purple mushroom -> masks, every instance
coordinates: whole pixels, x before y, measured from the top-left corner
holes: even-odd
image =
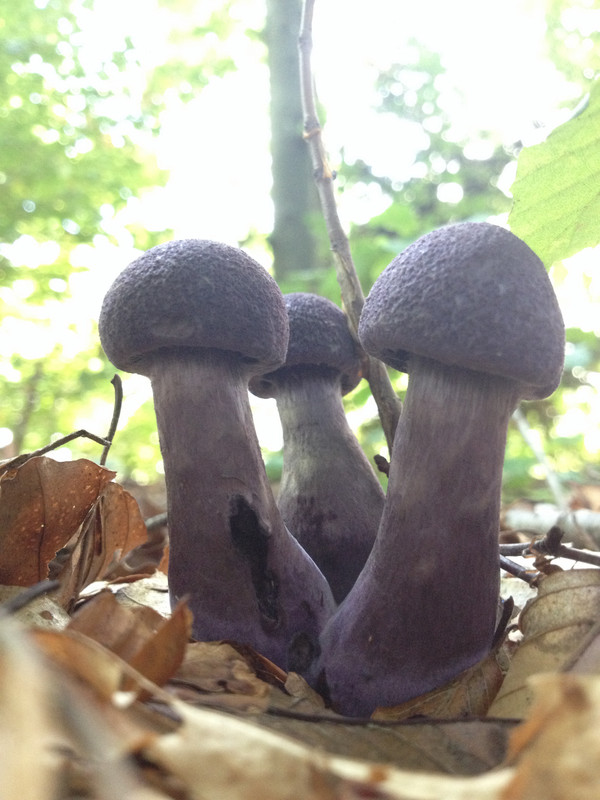
[[[286,363],[276,371],[250,379],[250,390],[259,396],[276,398],[284,436],[284,465],[277,503],[287,526],[324,573],[338,602],[347,595],[366,561],[376,536],[384,502],[384,491],[348,423],[341,397],[354,388],[361,380],[361,364],[359,350],[350,332],[344,313],[330,300],[307,292],[283,295],[291,328]]]
[[[249,406],[248,381],[252,375],[274,369],[285,360],[289,325],[281,292],[269,274],[244,252],[224,244],[202,240],[179,240],[154,247],[133,262],[119,275],[105,296],[99,321],[100,339],[108,357],[117,368],[151,377],[166,482],[170,536],[169,584],[172,603],[187,595],[194,616],[193,633],[197,639],[232,639],[251,645],[282,667],[308,674],[318,651],[318,635],[336,606],[325,577],[283,525],[266,476]]]
[[[398,704],[443,684],[487,655],[494,635],[499,596],[499,508],[507,424],[520,399],[546,398],[560,382],[564,353],[564,327],[558,304],[544,266],[527,245],[505,229],[486,223],[465,223],[438,230],[419,239],[394,260],[379,277],[366,300],[358,331],[365,350],[395,368],[409,372],[408,390],[394,441],[387,496],[378,536],[367,564],[349,594],[322,634],[321,680],[337,710],[350,715],[370,714],[376,707]]]

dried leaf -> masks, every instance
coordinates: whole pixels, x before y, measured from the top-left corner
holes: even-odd
[[[56,599],[66,606],[77,597],[83,588],[101,577],[113,562],[116,554],[123,555],[147,540],[146,529],[136,502],[131,495],[118,484],[108,483],[103,489],[80,528],[72,539],[66,552],[56,560],[51,571],[53,576],[61,582],[61,589]]]
[[[154,634],[164,619],[152,609],[142,605],[135,607],[123,607],[111,591],[105,590],[86,602],[76,610],[69,625],[69,630],[74,631],[93,639],[116,654],[128,663],[142,647],[145,641]]]
[[[182,663],[191,630],[191,613],[184,603],[180,603],[167,620],[147,606],[123,607],[111,592],[104,591],[85,603],[74,615],[68,630],[86,636],[112,651],[147,679],[160,686],[172,677]],[[122,689],[130,689],[131,681],[125,677]]]
[[[177,731],[155,739],[143,752],[144,758],[176,776],[184,785],[191,800],[205,800],[212,797],[227,800],[352,800],[369,797],[379,800],[500,800],[502,791],[513,772],[505,770],[472,778],[412,773],[385,765],[347,759],[331,755],[319,748],[306,747],[283,735],[266,730],[248,720],[202,708],[194,708],[178,701],[173,701],[173,709],[184,722]]]
[[[516,729],[511,739],[510,760],[517,761],[516,772],[502,796],[503,800],[563,800],[570,797],[579,800],[596,800],[600,795],[600,679],[596,676],[538,675],[530,679],[535,702],[528,720]]]
[[[320,694],[314,691],[302,677],[296,673],[290,672],[285,683],[285,690],[291,701],[287,706],[297,712],[306,713],[321,713],[325,707],[324,701]]]
[[[50,796],[48,800],[60,797],[129,797],[141,800],[156,800],[167,797],[144,786],[140,771],[134,771],[130,756],[157,736],[176,727],[172,721],[151,711],[138,702],[121,703],[122,693],[112,691],[117,684],[120,671],[129,668],[115,656],[85,637],[73,633],[37,632],[27,635],[25,647],[42,654],[43,681],[52,703],[51,715],[59,732],[51,739],[49,730],[40,726],[34,731],[31,744],[11,734],[17,750],[33,774],[37,774],[41,764],[31,758],[41,747],[43,764],[51,769],[46,788],[52,787],[52,779],[59,779],[60,790]],[[24,797],[45,800],[46,793],[24,793],[21,785],[21,794],[13,800]],[[140,676],[145,689],[152,687]],[[0,786],[3,772],[0,768]]]
[[[103,537],[103,544],[107,557],[102,567],[98,569],[94,579],[103,577],[115,554],[120,551],[122,557],[128,555],[137,548],[148,547],[149,543],[148,533],[136,500],[118,484],[112,483],[107,485],[99,499]],[[155,562],[159,562],[162,555],[162,548]]]
[[[11,615],[28,627],[46,627],[56,629],[63,629],[69,622],[69,617],[61,606],[54,601],[51,596],[41,595],[32,600],[26,605],[15,613]],[[0,586],[0,604],[7,602],[27,591],[22,587]]]
[[[131,666],[158,686],[164,685],[174,674],[183,662],[191,631],[193,616],[185,602],[180,602],[173,611],[171,617],[165,621],[159,616],[161,622],[154,636],[148,638],[144,644],[131,661]],[[128,688],[127,681],[124,688]]]
[[[471,719],[461,721],[413,720],[406,722],[373,722],[357,724],[356,720],[341,718],[329,712],[296,716],[293,712],[272,714],[270,710],[252,718],[255,723],[330,754],[365,761],[388,764],[404,770],[466,775],[479,775],[499,766],[505,758],[510,733],[517,725],[516,721]]]
[[[103,580],[113,581],[134,576],[152,576],[157,569],[163,569],[166,573],[168,565],[168,558],[166,554],[168,538],[165,529],[154,529],[147,532],[147,539],[135,547],[122,558],[114,564],[109,566],[102,576]]]
[[[589,631],[578,650],[574,653],[571,663],[567,665],[567,671],[577,674],[600,674],[600,621],[597,621]]]
[[[230,708],[261,710],[267,709],[271,686],[258,678],[245,659],[230,644],[219,642],[196,642],[188,645],[183,662],[175,677],[177,685],[183,683],[189,688],[206,695],[212,695],[216,704]]]
[[[29,643],[21,628],[11,620],[3,620],[0,626],[0,749],[1,757],[0,780],[0,797],[4,800],[21,800],[26,797],[38,800],[53,800],[56,796],[56,777],[55,764],[48,756],[48,744],[57,738],[53,704],[45,676],[45,668],[34,648]]]
[[[488,657],[459,675],[451,682],[426,694],[395,707],[376,709],[372,716],[373,720],[400,720],[412,717],[423,716],[439,719],[458,719],[465,716],[485,716],[502,683],[504,675],[499,663],[496,653],[491,653]]]
[[[157,571],[151,577],[138,579],[132,582],[121,585],[116,589],[116,594],[121,605],[129,607],[136,607],[142,605],[151,607],[165,618],[171,615],[171,608],[168,590],[168,582],[166,574]]]
[[[82,523],[103,488],[116,474],[85,459],[69,462],[57,462],[49,458],[37,457],[29,459],[21,468],[6,472],[0,478],[0,584],[28,586],[46,578],[48,565],[57,551],[65,545]]]
[[[98,696],[107,701],[111,701],[115,694],[120,690],[127,665],[113,653],[91,639],[75,631],[67,631],[59,632],[39,629],[29,632],[33,641],[53,663],[82,682],[92,687]]]
[[[516,718],[525,716],[533,699],[532,689],[527,679],[536,673],[561,671],[568,666],[600,616],[600,570],[583,569],[554,573],[544,578],[540,583],[537,598],[529,602],[521,614],[519,622],[524,638],[514,656],[503,684],[489,711],[490,716]]]

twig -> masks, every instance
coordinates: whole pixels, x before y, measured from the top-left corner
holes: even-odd
[[[521,543],[501,544],[499,550],[501,555],[505,556],[526,555],[530,553],[530,542]]]
[[[121,410],[123,394],[121,378],[116,374],[111,381],[114,387],[115,398],[112,418],[107,436],[103,438],[91,433],[84,429],[79,430],[66,435],[43,447],[31,452],[22,454],[0,464],[0,474],[13,469],[17,469],[32,458],[41,456],[68,443],[77,438],[87,438],[104,447],[99,464],[104,466],[117,426]]]
[[[518,555],[523,556],[539,556],[539,555],[564,558],[596,566],[600,566],[600,553],[591,552],[562,544],[564,532],[559,526],[554,526],[541,538],[524,543],[508,544],[500,545],[500,556]]]
[[[500,565],[503,570],[529,584],[533,584],[538,579],[539,575],[538,571],[533,572],[527,567],[525,567],[501,555],[500,558]]]
[[[343,304],[353,333],[357,340],[358,324],[364,301],[364,296],[352,258],[348,238],[341,224],[337,209],[333,187],[335,176],[326,157],[316,105],[311,63],[312,43],[312,23],[315,0],[304,0],[299,41],[300,73],[301,92],[304,118],[304,135],[308,144],[321,206],[336,266],[336,272]],[[366,377],[377,406],[384,434],[391,454],[395,429],[401,410],[401,404],[394,391],[383,363],[367,355],[364,360],[366,368]]]
[[[542,539],[536,540],[530,544],[530,552],[535,555],[544,555],[565,558],[590,564],[596,566],[600,566],[600,554],[596,553],[592,553],[562,544],[562,540],[564,533],[562,529],[558,526],[553,526]]]
[[[0,615],[10,615],[16,613],[39,597],[56,591],[60,585],[59,581],[46,579],[35,584],[25,589],[14,597],[0,604]]]
[[[565,535],[575,546],[595,550],[600,549],[600,512],[584,508],[563,512],[556,508],[543,504],[538,504],[532,509],[524,509],[517,506],[507,508],[503,511],[502,518],[503,526],[512,530],[521,531],[532,536],[543,535],[556,524],[564,531]]]
[[[99,462],[101,466],[105,465],[107,458],[117,427],[121,412],[123,396],[122,382],[120,376],[115,374],[111,381],[114,388],[114,401],[113,414],[107,435],[105,438],[106,443]]]
[[[167,525],[168,521],[167,512],[163,512],[145,520],[146,527],[149,532],[153,530]]]
[[[7,461],[0,465],[0,472],[5,472],[9,470],[20,468],[25,463],[32,458],[40,456],[64,445],[77,438],[88,438],[100,445],[106,446],[106,440],[83,429],[77,431],[64,436],[45,446],[34,451],[20,455]]]
[[[565,494],[559,478],[552,468],[543,449],[532,434],[530,426],[524,413],[520,406],[513,412],[513,418],[521,435],[542,467],[544,468],[546,477],[546,482],[553,496],[555,503],[562,511],[567,507]]]

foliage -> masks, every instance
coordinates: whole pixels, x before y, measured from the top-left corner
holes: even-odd
[[[544,142],[524,149],[520,154],[516,179],[512,187],[514,203],[509,219],[511,230],[525,240],[548,266],[600,242],[597,221],[600,211],[600,83],[595,83],[583,108],[578,110],[570,120],[553,131]]]
[[[460,96],[459,90],[450,84],[439,55],[429,51],[417,42],[409,40],[403,52],[403,61],[393,65],[377,79],[378,110],[383,114],[394,115],[400,120],[399,130],[409,140],[417,137],[420,142],[406,175],[393,177],[378,174],[368,165],[361,161],[342,167],[342,187],[359,182],[377,184],[390,201],[387,209],[364,225],[356,226],[351,233],[351,242],[366,290],[391,258],[421,235],[442,225],[467,219],[483,219],[509,210],[509,199],[497,186],[504,167],[511,161],[513,154],[489,131],[462,132],[448,110],[450,96]]]
[[[93,316],[108,281],[135,253],[169,237],[169,231],[150,229],[136,212],[144,196],[169,178],[158,167],[153,148],[168,103],[188,103],[238,69],[235,48],[252,42],[254,58],[260,58],[264,9],[253,3],[181,0],[156,6],[164,21],[161,57],[150,58],[139,48],[135,33],[108,47],[97,36],[91,49],[89,32],[96,7],[89,0],[15,0],[0,13],[0,123],[3,141],[0,170],[3,201],[0,216],[0,391],[3,397],[0,442],[7,457],[17,449],[34,449],[60,434],[85,426],[102,435],[110,420],[112,368],[99,348]],[[439,55],[406,37],[398,39],[398,60],[376,78],[376,110],[396,121],[402,164],[417,140],[410,163],[389,174],[358,156],[349,162],[341,152],[338,180],[340,198],[378,192],[383,210],[367,223],[355,224],[350,232],[352,250],[365,293],[391,258],[421,234],[449,222],[506,215],[511,201],[500,186],[520,144],[502,141],[494,131],[461,130],[453,110],[459,106],[460,90],[452,84]],[[585,435],[564,422],[598,410],[594,397],[600,366],[600,346],[592,331],[569,329],[568,367],[562,387],[549,402],[529,405],[527,414],[557,470],[569,477],[583,474],[589,459],[585,448],[600,434],[600,423]],[[572,84],[572,95],[583,92],[600,66],[588,1],[547,3],[548,51]],[[148,386],[126,377],[123,423],[111,452],[111,466],[141,481],[155,480],[160,456]],[[506,488],[508,496],[546,491],[533,457],[517,432],[511,434],[507,451]],[[321,268],[328,259],[318,232],[315,268],[287,275],[281,281],[282,291],[315,291],[340,301],[334,270]],[[369,456],[384,448],[365,387],[361,387],[345,400]],[[253,230],[249,211],[247,246],[268,251],[267,231]],[[549,204],[529,204],[528,221],[536,225]],[[571,123],[582,128],[598,101],[594,89],[589,109]],[[77,451],[94,458],[97,446],[82,441]],[[552,269],[558,283],[568,277],[569,265]],[[276,478],[279,454],[268,460],[269,469]],[[520,215],[517,184],[512,222]],[[519,180],[529,155],[527,148],[522,152]],[[400,394],[406,377],[393,375]],[[564,134],[559,129],[547,139],[550,145]],[[314,232],[322,230],[321,219],[310,220]],[[253,22],[244,16],[252,6]]]
[[[145,248],[157,242],[157,236],[132,222],[128,228],[116,223],[120,213],[128,213],[144,190],[161,184],[166,178],[146,149],[157,128],[156,106],[147,105],[139,91],[142,68],[131,41],[122,41],[117,53],[97,47],[90,51],[84,28],[89,32],[89,10],[84,2],[20,0],[3,8],[0,20],[2,35],[0,42],[0,117],[3,145],[0,155],[0,176],[3,198],[0,220],[0,296],[3,307],[0,335],[3,342],[0,364],[0,391],[4,400],[1,425],[14,435],[6,455],[22,448],[34,449],[49,441],[53,434],[70,432],[78,417],[91,412],[83,398],[113,397],[108,381],[115,370],[102,359],[93,320],[84,306],[94,288],[88,268],[94,260],[98,269],[109,268],[119,249]]]

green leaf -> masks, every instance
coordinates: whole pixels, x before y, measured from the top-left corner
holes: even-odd
[[[568,257],[587,247],[592,247],[600,243],[600,229],[598,222],[600,215],[600,82],[596,82],[592,88],[588,102],[582,112],[554,130],[543,143],[523,149],[518,160],[517,175],[512,187],[514,202],[509,218],[511,231],[526,241],[548,267],[557,261]]]

